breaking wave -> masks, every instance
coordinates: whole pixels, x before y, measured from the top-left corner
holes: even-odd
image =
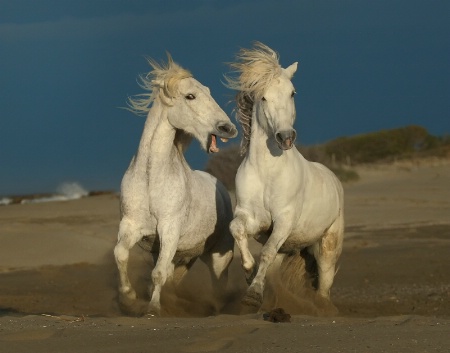
[[[0,199],[0,205],[9,205],[15,203],[25,204],[58,201],[65,201],[78,199],[89,195],[89,193],[80,183],[74,182],[64,182],[57,187],[55,194],[35,195],[29,195],[21,197],[4,197]]]

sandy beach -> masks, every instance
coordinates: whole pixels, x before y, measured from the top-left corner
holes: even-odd
[[[246,287],[237,251],[231,267],[230,292],[226,295],[223,313],[212,316],[208,273],[201,263],[196,264],[178,288],[167,288],[163,293],[163,318],[125,315],[119,308],[117,294],[117,275],[112,252],[116,240],[119,217],[119,201],[117,195],[111,194],[87,197],[71,201],[0,206],[0,352],[270,352],[450,352],[450,162],[446,160],[429,160],[396,164],[358,167],[359,181],[345,184],[346,239],[331,296],[338,313],[325,309],[311,298],[294,298],[283,293],[275,293],[264,309],[281,307],[291,315],[291,322],[273,323],[264,320],[264,312],[244,312],[239,300]],[[140,304],[145,306],[145,283],[149,280],[151,267],[147,254],[138,247],[133,252],[130,272],[141,297]]]

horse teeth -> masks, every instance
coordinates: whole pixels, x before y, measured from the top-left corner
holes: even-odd
[[[221,141],[225,143],[228,141],[228,138],[220,138]]]

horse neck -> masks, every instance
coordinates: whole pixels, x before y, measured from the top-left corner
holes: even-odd
[[[157,97],[147,117],[136,157],[136,164],[148,171],[151,170],[168,166],[175,164],[180,164],[186,167],[187,163],[183,154],[184,147],[177,142],[177,136],[181,134],[169,123],[167,110],[171,108],[161,103]]]

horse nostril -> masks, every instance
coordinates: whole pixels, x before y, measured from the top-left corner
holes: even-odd
[[[218,131],[229,134],[233,129],[233,127],[231,125],[227,124],[221,124],[223,125],[218,125],[217,130],[218,128]]]
[[[290,129],[292,130],[287,130],[278,132],[275,134],[275,138],[278,144],[281,146],[287,147],[287,149],[290,149],[294,144],[296,137],[296,133],[295,129]]]
[[[282,143],[283,141],[283,135],[280,133],[276,133],[275,137],[277,141],[277,142]]]
[[[296,140],[296,136],[297,134],[295,129],[293,129],[292,132],[292,141],[294,142]]]

